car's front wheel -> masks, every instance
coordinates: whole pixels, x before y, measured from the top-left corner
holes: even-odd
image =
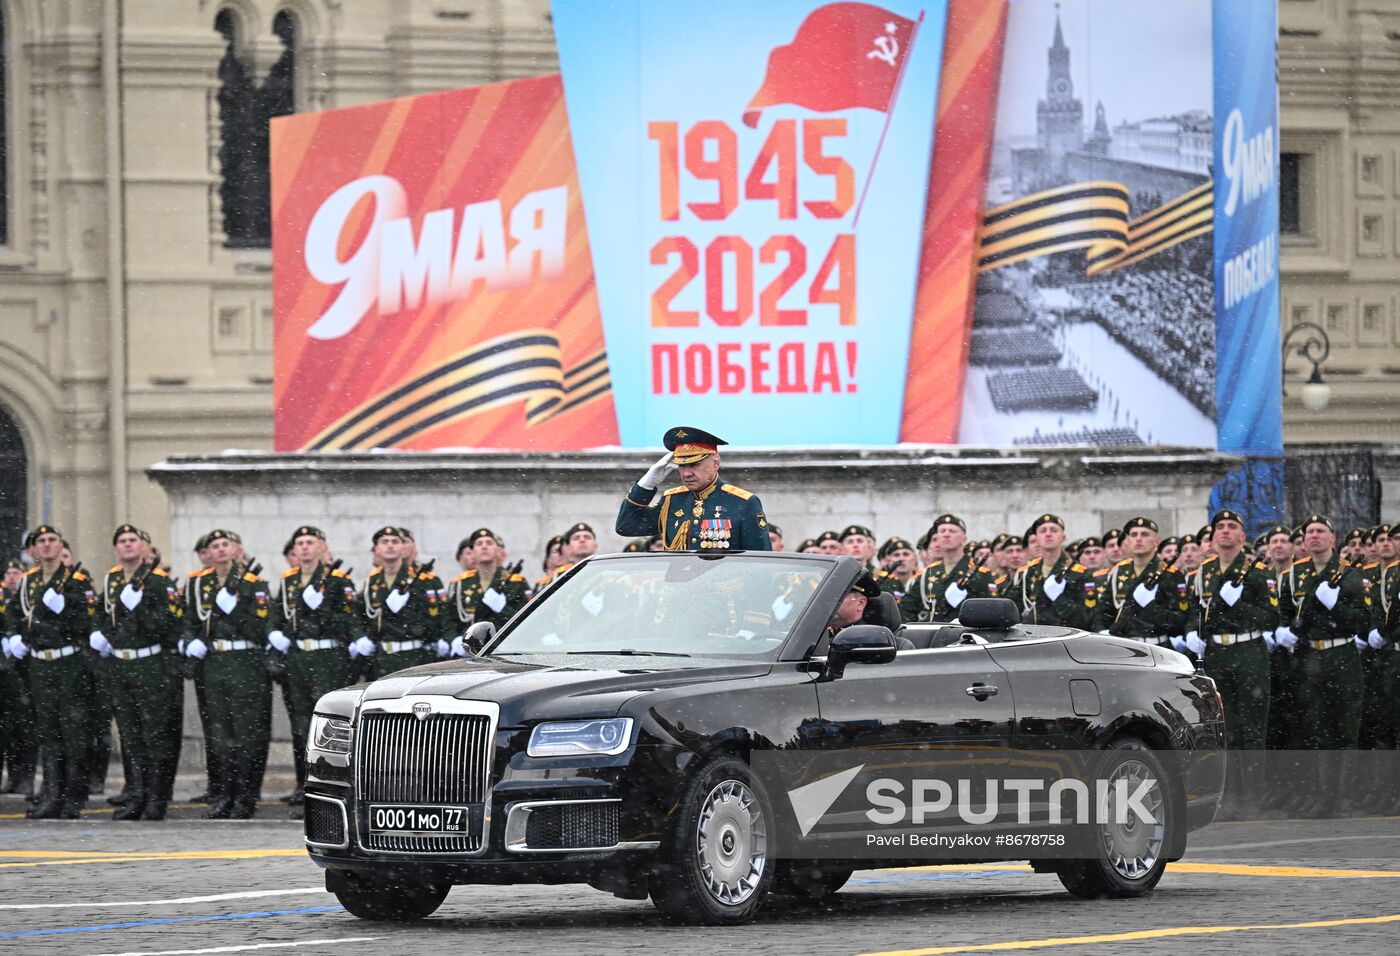
[[[676,920],[714,924],[738,923],[752,918],[761,906],[773,879],[774,861],[770,858],[773,817],[768,795],[742,759],[724,754],[709,760],[687,783],[669,832],[664,863],[650,875],[650,893],[656,907]]]
[[[1149,893],[1161,879],[1166,866],[1165,849],[1170,845],[1168,837],[1176,823],[1169,783],[1161,762],[1146,744],[1134,738],[1123,738],[1112,743],[1103,755],[1095,779],[1108,781],[1109,793],[1108,820],[1098,823],[1097,842],[1100,853],[1092,858],[1063,861],[1057,870],[1061,882],[1072,895],[1087,899],[1140,897]],[[1148,821],[1135,812],[1118,813],[1117,794],[1141,794],[1141,803],[1148,810]]]
[[[450,891],[450,885],[391,879],[379,879],[356,873],[328,873],[327,888],[333,893],[348,912],[360,919],[381,922],[411,922],[426,918],[438,909]]]

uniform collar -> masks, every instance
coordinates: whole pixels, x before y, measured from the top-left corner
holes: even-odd
[[[696,501],[705,501],[720,485],[718,474],[715,479],[709,486],[702,490],[695,493]]]

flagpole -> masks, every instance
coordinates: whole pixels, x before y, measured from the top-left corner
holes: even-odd
[[[886,116],[869,171],[853,216],[852,229],[856,228],[888,130],[903,80],[919,30],[926,12],[921,9],[911,32],[910,40],[899,68],[895,84],[886,108]]]

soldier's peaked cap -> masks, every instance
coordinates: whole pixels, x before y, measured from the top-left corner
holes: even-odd
[[[117,527],[114,532],[112,541],[114,545],[121,536],[125,534],[133,534],[139,538],[143,537],[141,531],[133,525],[129,523],[125,523]]]
[[[709,455],[717,452],[719,446],[728,443],[705,430],[688,426],[676,426],[666,431],[663,437],[664,448],[672,452],[671,461],[677,465],[689,465],[700,461]]]
[[[851,590],[861,593],[869,599],[877,599],[881,593],[878,583],[869,571],[862,571],[851,586]]]

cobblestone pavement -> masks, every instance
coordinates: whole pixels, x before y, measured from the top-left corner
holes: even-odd
[[[489,953],[647,954],[732,952],[852,954],[897,951],[938,952],[1038,951],[1094,956],[1190,951],[1270,954],[1323,948],[1335,953],[1393,953],[1400,949],[1400,818],[1363,818],[1338,821],[1267,821],[1219,824],[1193,835],[1190,853],[1146,900],[1083,902],[1066,895],[1055,878],[1017,864],[862,871],[827,905],[769,909],[755,925],[722,929],[671,926],[646,902],[623,901],[587,887],[456,887],[435,917],[410,927],[358,921],[342,910],[301,848],[300,824],[285,820],[285,806],[268,801],[255,821],[204,821],[186,804],[164,823],[114,823],[108,810],[92,810],[79,821],[26,822],[18,798],[0,799],[0,953],[135,954],[266,952],[354,954]]]

